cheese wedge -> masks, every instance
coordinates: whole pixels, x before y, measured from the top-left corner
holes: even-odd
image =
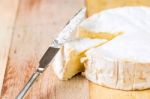
[[[83,72],[84,71],[84,67],[82,63],[81,65],[80,58],[84,56],[84,52],[89,49],[93,47],[95,47],[101,45],[107,41],[108,40],[92,39],[84,38],[86,39],[80,39],[74,40],[64,44],[56,56],[52,64],[55,74],[57,75],[59,79],[66,80],[71,78],[75,75],[80,72]]]
[[[95,83],[104,86],[111,88],[119,89],[124,90],[140,90],[150,88],[150,34],[150,8],[144,7],[123,7],[105,11],[105,12],[97,14],[94,16],[99,24],[92,26],[94,25],[89,24],[89,29],[101,32],[113,33],[122,32],[123,34],[118,36],[107,43],[99,47],[95,48],[92,49],[86,52],[86,57],[82,59],[82,63],[83,61],[85,65],[85,74],[86,78]]]

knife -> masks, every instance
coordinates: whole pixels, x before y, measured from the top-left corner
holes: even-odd
[[[48,66],[48,65],[51,61],[53,58],[57,53],[62,45],[66,42],[67,42],[67,41],[72,33],[84,18],[85,18],[86,8],[83,8],[79,10],[69,22],[68,20],[68,22],[64,28],[59,34],[56,38],[57,39],[54,39],[52,43],[43,56],[39,62],[39,66],[36,70],[32,75],[28,82],[27,83],[24,87],[16,97],[16,99],[22,99],[29,89],[34,82],[39,76],[40,74],[44,72],[44,71]]]

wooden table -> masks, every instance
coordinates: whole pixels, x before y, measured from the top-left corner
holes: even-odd
[[[66,23],[74,14],[77,11],[84,5],[83,0],[0,0],[0,45],[1,43],[0,52],[0,90],[2,87],[1,96],[2,99],[15,99],[15,97],[25,84],[28,80],[31,75],[38,65],[38,62],[46,50],[49,46],[51,41],[56,35],[63,27]],[[50,66],[47,69],[34,84],[25,97],[25,99],[88,99],[88,81],[82,78],[82,76],[78,76],[69,81],[62,81],[58,80]]]

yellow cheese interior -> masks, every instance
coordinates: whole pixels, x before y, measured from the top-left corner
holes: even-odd
[[[85,50],[81,52],[75,51],[77,50],[72,50],[68,52],[70,56],[70,58],[63,63],[67,63],[63,65],[66,67],[66,72],[64,72],[63,80],[64,79],[66,79],[71,78],[78,73],[83,72],[84,72],[85,68],[84,67],[84,63],[81,62],[81,58],[85,57],[85,52],[90,49],[96,47],[103,45],[105,43],[106,43],[108,42],[105,42],[101,43],[100,43]]]
[[[70,78],[80,72],[83,72],[84,71],[84,67],[83,64],[80,63],[81,56],[82,57],[84,57],[84,53],[80,53],[75,51],[71,51],[70,53],[70,57],[72,57],[68,60],[65,61],[68,61],[64,63],[67,63],[63,65],[68,69],[66,69],[66,73],[65,71],[64,74],[63,79],[67,79]]]
[[[61,48],[59,52],[59,57],[62,57],[62,59],[60,60],[62,64],[60,65],[62,66],[58,65],[61,66],[59,67],[63,66],[62,73],[63,73],[60,78],[60,79],[65,80],[72,78],[73,76],[80,72],[83,72],[84,70],[84,65],[85,64],[81,63],[80,59],[83,57],[85,57],[85,52],[90,49],[94,47],[100,46],[101,45],[107,42],[107,40],[92,39],[86,38],[86,40],[85,38],[83,42],[83,38],[81,43],[80,40],[75,40],[74,42],[74,46],[72,41],[72,44],[71,42],[66,44],[62,47]],[[54,60],[56,61],[54,62],[57,62],[58,58]]]
[[[98,32],[94,32],[86,29],[82,27],[79,27],[77,31],[77,35],[76,36],[80,38],[93,38],[91,39],[95,38],[104,39],[110,40],[121,34],[122,34],[122,32],[114,33]]]

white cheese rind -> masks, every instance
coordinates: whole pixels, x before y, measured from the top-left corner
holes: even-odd
[[[132,31],[135,27],[139,29],[139,28],[144,31],[148,31],[149,30],[145,30],[150,24],[150,23],[146,21],[149,20],[150,12],[150,7],[139,7],[134,6],[136,7],[125,7],[117,8],[113,9],[105,10],[99,13],[97,13],[86,19],[78,26],[81,27],[82,27],[90,31],[93,31],[93,33],[106,32],[111,34],[112,33],[113,33],[124,30],[124,31],[122,32],[127,31],[131,29]],[[143,24],[139,23],[139,21],[144,21],[143,22]],[[129,24],[131,25],[128,26],[128,24]],[[132,27],[129,26],[131,26],[132,24]],[[129,29],[124,29],[127,28]],[[138,21],[136,21],[137,19]],[[146,24],[146,28],[145,26]]]
[[[94,49],[98,49],[97,48],[89,50],[86,54],[86,59],[84,59],[85,71],[85,75],[87,79],[97,84],[108,87],[117,89],[126,90],[141,90],[145,89],[150,88],[150,63],[142,63],[131,61],[115,59],[109,57],[109,56],[103,54],[101,54],[105,52],[100,53]]]
[[[85,67],[85,74],[86,78],[94,82],[95,83],[99,84],[103,86],[107,86],[112,88],[113,87],[116,85],[117,75],[117,66],[112,63],[113,61],[106,62],[106,59],[103,58],[99,56],[98,57],[96,53],[91,53],[87,52],[90,54],[86,54],[86,58],[88,58],[84,61]]]

